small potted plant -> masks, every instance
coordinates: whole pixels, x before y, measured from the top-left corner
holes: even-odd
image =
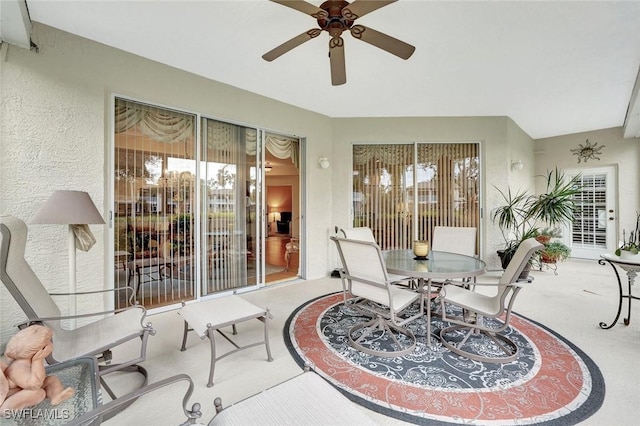
[[[548,245],[552,238],[561,238],[562,234],[560,228],[556,227],[552,228],[547,227],[538,231],[535,237],[537,241],[544,245]]]
[[[615,252],[616,255],[624,259],[637,258],[640,251],[640,213],[636,212],[636,225],[635,230],[629,232],[629,236],[627,239],[625,230],[623,230],[623,238],[619,248]]]
[[[571,253],[571,249],[560,241],[553,241],[546,244],[544,249],[540,253],[540,258],[541,262],[546,263],[556,263],[559,261],[563,261],[569,257]]]

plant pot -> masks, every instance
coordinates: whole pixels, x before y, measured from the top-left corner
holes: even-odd
[[[551,236],[547,235],[539,235],[534,238],[543,245],[547,245],[550,242],[551,238]]]
[[[505,250],[497,250],[497,254],[501,262],[502,269],[506,269],[511,258],[510,256],[506,256],[505,254]]]
[[[501,261],[502,269],[506,269],[510,262],[513,255],[505,255],[505,250],[497,250],[497,254]],[[531,269],[531,263],[527,263],[523,269],[519,277],[519,280],[527,280]]]
[[[619,258],[623,259],[636,261],[640,261],[640,253],[636,254],[633,253],[627,250],[622,250],[621,249]]]
[[[558,259],[559,261],[559,256],[555,256],[546,254],[543,252],[540,254],[540,258],[543,263],[557,263]]]

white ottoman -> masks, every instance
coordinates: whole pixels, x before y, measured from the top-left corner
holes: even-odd
[[[183,339],[181,351],[185,351],[188,331],[195,331],[201,339],[208,336],[211,346],[211,360],[209,377],[207,387],[213,386],[213,378],[216,361],[243,349],[265,344],[268,361],[272,361],[268,337],[268,325],[271,315],[268,308],[264,309],[259,307],[236,295],[213,299],[202,302],[198,302],[183,306],[178,312],[185,320]],[[219,329],[229,326],[233,326],[233,334],[237,334],[235,325],[252,319],[257,319],[264,323],[264,340],[240,346]],[[216,357],[214,333],[215,330],[236,348]]]

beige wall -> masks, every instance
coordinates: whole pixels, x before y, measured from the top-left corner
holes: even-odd
[[[640,139],[623,139],[623,131],[621,127],[613,128],[567,135],[537,140],[535,144],[536,175],[542,175],[556,167],[563,169],[575,169],[594,168],[604,166],[615,166],[617,170],[618,190],[618,206],[616,206],[617,215],[618,235],[621,239],[621,228],[630,229],[635,226],[636,212],[640,211],[640,194],[638,189],[640,180]],[[573,154],[570,150],[586,145],[587,138],[591,144],[597,143],[598,147],[603,146],[599,160],[591,159],[578,163],[578,156]],[[538,179],[536,183],[538,192],[542,190],[544,182]]]
[[[638,159],[637,142],[622,140],[619,129],[542,140],[535,143],[535,151],[547,151],[550,156],[534,155],[534,142],[508,117],[428,118],[363,118],[333,119],[206,79],[35,23],[33,39],[40,47],[39,53],[3,45],[0,60],[0,159],[0,212],[15,215],[28,223],[45,200],[55,189],[78,189],[88,191],[104,215],[108,219],[108,158],[110,143],[110,102],[113,94],[239,123],[262,127],[276,132],[306,137],[304,187],[292,193],[306,195],[306,235],[307,279],[325,276],[335,265],[336,258],[328,239],[334,225],[348,226],[351,206],[351,144],[355,142],[455,142],[480,141],[483,160],[484,225],[483,248],[487,260],[494,262],[494,252],[501,244],[501,237],[489,219],[490,208],[499,200],[496,187],[503,188],[510,182],[514,186],[533,187],[534,175],[555,162],[575,166],[575,158],[566,152],[588,137],[607,145],[602,162],[619,164],[625,217],[631,217],[638,206],[637,181]],[[28,261],[50,291],[65,291],[67,284],[67,235],[63,226],[30,224],[27,251]],[[78,288],[83,290],[109,286],[106,279],[112,266],[109,251],[109,231],[107,227],[91,226],[99,243],[89,252],[78,252]],[[0,291],[0,341],[5,341],[22,315],[2,285]],[[521,158],[526,166],[521,172],[511,171],[510,162]],[[316,159],[321,156],[328,157],[332,165],[327,169],[320,168]],[[79,302],[80,307],[92,309],[103,302]],[[293,203],[297,207],[301,202],[294,198]]]

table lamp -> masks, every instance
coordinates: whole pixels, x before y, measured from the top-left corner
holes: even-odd
[[[95,240],[86,225],[91,224],[105,224],[104,220],[87,192],[68,190],[59,190],[54,192],[37,213],[31,223],[36,224],[64,224],[69,226],[69,293],[76,293],[76,237],[84,244],[83,250],[88,250],[93,243],[86,244],[87,238]],[[70,295],[70,315],[76,315],[76,296]],[[75,321],[71,320],[70,324],[75,325]]]

